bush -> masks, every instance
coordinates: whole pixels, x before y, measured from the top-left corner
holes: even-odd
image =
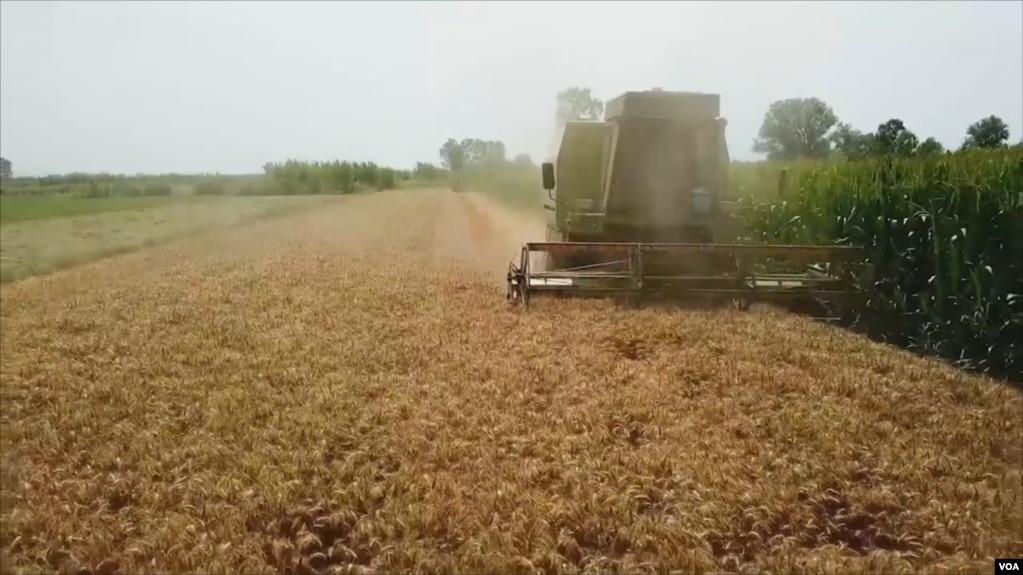
[[[384,190],[396,188],[396,171],[390,168],[381,167],[371,162],[345,162],[341,161],[323,162],[302,162],[294,160],[289,160],[283,163],[269,163],[264,166],[264,173],[279,185],[280,191],[285,194],[304,194],[335,193],[346,194],[366,189]]]
[[[271,179],[265,179],[257,182],[249,182],[243,185],[239,190],[238,194],[245,196],[269,196],[286,195],[285,191],[280,183]]]
[[[146,196],[170,196],[172,193],[172,186],[168,184],[158,183],[150,183],[145,185],[141,193]]]
[[[201,196],[221,195],[225,195],[225,188],[223,184],[219,182],[206,180],[208,181],[199,181],[195,186],[194,193]]]

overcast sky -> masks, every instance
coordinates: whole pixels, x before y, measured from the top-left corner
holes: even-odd
[[[572,85],[587,86],[605,100],[625,91],[655,87],[720,93],[733,157],[756,159],[750,148],[768,105],[776,99],[817,96],[831,105],[840,118],[867,132],[889,118],[899,117],[922,139],[932,135],[948,146],[958,146],[969,123],[994,113],[1008,122],[1014,142],[1023,137],[1023,1],[988,2],[655,2],[368,2],[5,2],[0,3],[0,151],[21,175],[75,171],[144,172],[257,172],[265,161],[293,158],[370,160],[399,167],[437,159],[439,147],[449,136],[504,140],[510,154],[526,152],[540,159],[550,139],[556,92]]]

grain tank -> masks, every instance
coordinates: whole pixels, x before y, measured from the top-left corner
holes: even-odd
[[[547,181],[548,241],[681,242],[713,242],[723,220],[722,201],[727,200],[728,151],[725,136],[726,120],[720,117],[720,95],[686,92],[647,91],[627,93],[607,103],[604,121],[567,122],[554,166],[558,182]]]

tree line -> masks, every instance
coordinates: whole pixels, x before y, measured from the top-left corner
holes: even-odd
[[[522,153],[509,160],[505,144],[500,141],[471,138],[456,139],[449,137],[438,150],[440,167],[420,161],[412,172],[412,179],[429,182],[439,180],[445,177],[454,177],[453,187],[457,188],[464,179],[472,180],[474,184],[491,182],[515,174],[523,176],[532,182],[537,166],[528,154]],[[572,87],[560,92],[556,99],[556,119],[558,123],[581,119],[601,119],[605,104],[594,96],[589,88]]]
[[[892,118],[878,125],[874,131],[865,133],[840,120],[832,108],[818,97],[782,99],[771,104],[765,114],[758,136],[754,141],[753,151],[766,154],[768,160],[821,159],[838,156],[850,159],[887,155],[905,156],[935,154],[947,151],[941,143],[932,137],[921,139],[898,118]],[[558,93],[556,118],[559,123],[583,119],[601,119],[606,105],[586,87],[572,87]],[[996,148],[1007,145],[1010,137],[1009,126],[1000,118],[992,114],[969,125],[959,149]]]
[[[369,189],[384,190],[396,187],[396,181],[400,176],[399,171],[370,162],[352,162],[346,161],[312,162],[289,160],[284,162],[268,162],[262,167],[265,174],[283,194],[353,193],[360,189]]]
[[[510,163],[507,158],[505,145],[502,141],[485,140],[474,138],[465,138],[459,141],[449,138],[439,149],[440,164],[444,169],[455,172],[470,169],[495,170],[509,163],[526,167],[534,166],[528,154],[518,154]]]
[[[898,118],[892,118],[878,125],[874,131],[865,133],[852,127],[849,123],[842,123],[831,107],[818,97],[785,99],[772,103],[766,113],[752,151],[766,154],[768,160],[790,160],[799,158],[820,159],[836,156],[854,160],[867,157],[888,155],[905,156],[936,154],[948,151],[933,136],[922,140]],[[959,149],[996,148],[1007,145],[1010,136],[1008,125],[1000,118],[992,114],[969,125]]]
[[[516,155],[512,160],[508,159],[506,145],[501,141],[476,138],[464,138],[460,140],[451,137],[441,145],[438,151],[439,165],[428,162],[417,162],[407,178],[422,183],[432,183],[447,179],[454,190],[458,190],[465,184],[487,188],[516,175],[521,179],[532,180],[536,167],[529,155],[524,153]]]
[[[752,149],[767,156],[768,160],[818,159],[841,157],[853,160],[867,157],[886,155],[906,156],[936,154],[948,151],[933,136],[921,140],[901,119],[893,118],[881,123],[874,131],[865,133],[840,120],[832,108],[818,97],[782,99],[771,104],[766,112]],[[300,175],[294,161],[264,166],[264,173],[293,187],[305,188],[308,180],[318,180],[350,190],[360,184],[375,187],[391,184],[393,178],[437,181],[449,175],[466,172],[483,173],[492,176],[506,166],[526,168],[535,166],[527,154],[519,154],[509,162],[504,142],[477,138],[449,139],[439,148],[440,166],[421,161],[410,171],[380,169],[374,165],[343,162],[316,165],[319,178]],[[606,104],[585,87],[570,87],[557,94],[555,118],[558,130],[567,121],[602,118]],[[968,127],[959,149],[995,148],[1007,145],[1010,135],[1008,127],[1001,118],[991,115],[975,122]],[[13,179],[13,168],[10,160],[0,157],[0,178]]]

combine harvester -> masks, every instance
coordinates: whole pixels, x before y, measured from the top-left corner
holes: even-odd
[[[756,301],[800,307],[808,303],[819,309],[857,294],[855,279],[862,267],[862,251],[854,247],[736,243],[739,230],[733,215],[735,202],[728,190],[729,157],[725,137],[726,120],[720,117],[720,95],[713,94],[655,91],[625,93],[607,104],[604,120],[574,121],[566,124],[555,164],[542,164],[542,183],[549,199],[543,207],[549,211],[546,241],[524,244],[517,265],[513,260],[507,276],[509,300],[527,305],[533,295],[623,297],[633,302],[652,297],[733,304],[743,310]]]

